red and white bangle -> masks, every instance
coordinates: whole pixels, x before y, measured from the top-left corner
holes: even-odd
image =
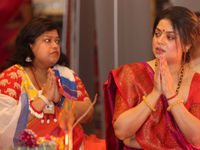
[[[38,97],[40,98],[44,101],[46,105],[49,105],[50,103],[46,98],[45,96],[41,95]]]
[[[37,118],[43,118],[44,114],[43,115],[43,111],[40,112],[35,109],[32,105],[33,104],[31,104],[33,100],[29,101],[29,109],[31,114],[33,115]]]

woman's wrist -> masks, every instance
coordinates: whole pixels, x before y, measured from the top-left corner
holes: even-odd
[[[152,97],[157,100],[158,100],[161,95],[162,94],[158,94],[160,93],[155,90],[152,90],[152,91],[148,96]]]
[[[163,93],[165,95],[166,99],[168,99],[174,96],[176,93],[174,89],[170,89],[172,90],[169,90]]]
[[[32,100],[34,101],[30,100],[32,107],[34,107],[38,112],[43,111],[43,110],[46,105],[40,98],[34,100]]]
[[[169,97],[166,97],[167,102],[168,101],[173,99],[178,95],[176,93],[171,96]]]
[[[167,101],[168,103],[168,105],[170,105],[179,100],[181,99],[178,97],[178,94],[177,96]]]
[[[53,102],[57,104],[61,102],[60,101],[62,97],[61,93],[59,96],[60,97],[54,98]]]
[[[49,105],[50,101],[43,95],[40,95],[39,98],[43,100],[43,102],[47,105]]]
[[[54,103],[56,106],[60,104],[62,96],[56,103],[54,100]]]

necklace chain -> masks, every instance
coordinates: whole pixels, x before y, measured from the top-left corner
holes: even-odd
[[[178,83],[178,85],[176,91],[177,96],[178,95],[181,85],[184,72],[184,68],[182,64],[180,77]],[[155,61],[155,69],[157,66],[157,61]]]

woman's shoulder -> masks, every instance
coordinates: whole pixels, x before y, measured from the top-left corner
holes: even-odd
[[[11,93],[11,96],[17,100],[19,100],[19,98],[21,91],[22,75],[22,71],[18,65],[14,65],[10,67],[3,71],[0,75],[0,84],[1,94],[5,94],[10,96]]]
[[[150,65],[146,62],[137,62],[135,63],[125,64],[113,70],[111,70],[112,73],[116,73],[121,72],[119,73],[126,72],[133,72],[137,70],[143,70],[147,67],[144,66],[148,66]]]
[[[196,70],[191,69],[190,67],[186,66],[184,70],[184,73],[185,71],[187,75],[188,73],[187,77],[188,75],[188,80],[194,81],[197,82],[195,81],[200,80],[200,73],[195,71]]]
[[[71,81],[75,81],[75,76],[74,78],[75,72],[73,70],[65,66],[62,66],[57,64],[57,65],[54,66],[53,69],[55,73],[55,75],[60,75],[58,76],[63,77]]]
[[[23,69],[23,67],[19,65],[15,64],[17,65],[14,65],[6,69],[2,72],[0,73],[3,74],[10,74],[10,73],[14,74],[15,73],[21,76]]]
[[[199,91],[197,90],[200,89],[200,74],[199,73],[194,71],[195,70],[189,69],[187,70],[188,74],[188,79],[186,76],[187,80],[187,84],[188,83],[190,87],[190,92],[192,90],[193,92],[195,88],[195,91]]]
[[[191,76],[193,82],[197,82],[200,83],[200,73],[196,72],[193,72],[192,78]]]

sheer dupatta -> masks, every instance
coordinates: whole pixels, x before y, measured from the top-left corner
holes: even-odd
[[[104,83],[105,101],[105,106],[106,116],[106,140],[108,139],[113,141],[116,137],[110,134],[113,132],[111,130],[112,123],[111,119],[116,120],[118,116],[126,110],[123,110],[122,103],[125,103],[128,109],[132,108],[142,101],[142,97],[143,95],[147,96],[153,88],[153,81],[154,73],[151,67],[146,63],[134,63],[136,64],[131,64],[120,67],[110,72],[108,82]],[[178,149],[197,149],[192,146],[186,142],[185,138],[179,130],[177,125],[175,122],[171,113],[166,111],[168,105],[166,101],[165,96],[162,95],[158,101],[155,107],[157,111],[156,112],[152,112],[146,121],[141,127],[136,134],[136,138],[139,144],[145,149],[173,149],[171,148]],[[124,102],[120,102],[115,96],[116,90],[119,90]],[[113,108],[113,109],[109,110],[107,106],[109,101]],[[129,149],[131,148],[124,147],[124,149]],[[118,148],[122,145],[122,143]],[[114,134],[114,129],[113,133]]]

